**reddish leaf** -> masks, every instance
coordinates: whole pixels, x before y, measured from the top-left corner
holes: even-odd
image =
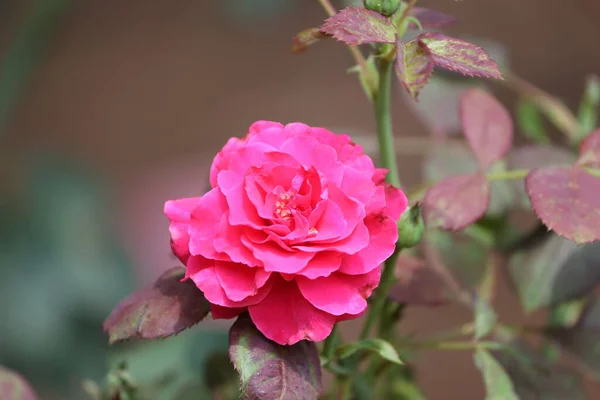
[[[343,9],[333,16],[326,20],[320,30],[324,33],[330,35],[337,40],[349,45],[358,45],[368,43],[395,43],[396,39],[396,29],[390,21],[376,12],[362,8],[354,7]]]
[[[531,170],[551,165],[571,165],[575,160],[574,155],[569,151],[565,149],[549,145],[529,145],[510,150],[506,160],[509,171],[518,169]],[[512,188],[518,198],[518,205],[526,209],[530,209],[530,203],[525,189],[524,180],[512,180],[507,182]]]
[[[593,167],[600,167],[600,127],[597,130],[593,132],[581,143],[580,150],[580,154],[578,164]]]
[[[494,162],[503,158],[511,147],[513,136],[513,124],[509,112],[492,96],[483,90],[476,88],[464,91],[460,101],[460,113],[464,134],[477,158],[481,168],[487,168]]]
[[[452,24],[456,22],[456,19],[453,17],[438,11],[420,7],[414,7],[411,11],[410,15],[417,18],[421,24],[424,29],[431,28],[437,28]],[[415,23],[410,23],[409,26],[410,29],[416,29],[417,27]]]
[[[419,41],[414,40],[407,43],[397,42],[396,73],[402,85],[408,92],[413,99],[417,99],[420,91],[426,84],[432,74],[434,65],[430,51],[424,44]]]
[[[418,36],[417,39],[422,41],[430,49],[434,61],[437,66],[469,76],[487,77],[492,78],[503,79],[502,75],[496,63],[492,60],[487,52],[482,48],[474,44],[455,38],[450,37],[439,33],[427,32]]]
[[[0,399],[5,400],[35,400],[38,398],[33,390],[21,375],[6,368],[0,366]]]
[[[450,177],[441,181],[428,190],[424,200],[424,217],[427,224],[432,227],[439,227],[446,230],[459,230],[474,223],[485,214],[490,202],[490,185],[482,174],[464,174]]]
[[[291,49],[292,52],[299,53],[304,51],[311,45],[317,42],[321,39],[327,37],[319,28],[310,28],[302,31],[292,38],[293,43]]]
[[[424,260],[415,257],[400,255],[396,267],[396,273],[397,283],[391,288],[389,296],[391,299],[400,303],[411,305],[430,306],[438,306],[447,303],[450,299],[447,286],[438,271],[428,266]]]
[[[240,376],[242,399],[251,399],[271,400],[279,399],[316,399],[322,390],[320,365],[318,352],[314,342],[302,341],[290,346],[283,346],[269,340],[260,333],[247,316],[241,315],[231,328],[229,337],[230,347],[229,352],[230,358]]]
[[[164,338],[178,333],[200,322],[209,312],[210,306],[202,293],[191,280],[180,282],[185,273],[184,267],[175,267],[162,274],[155,283],[148,287],[135,292],[118,304],[104,323],[103,327],[109,334],[109,343],[113,343],[135,337],[145,339]]]
[[[559,167],[546,167],[532,171],[526,178],[526,189],[534,211],[538,218],[550,229],[563,236],[580,244],[600,239],[600,178],[595,177],[579,167]]]

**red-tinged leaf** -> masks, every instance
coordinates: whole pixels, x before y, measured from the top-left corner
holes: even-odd
[[[438,306],[448,303],[452,296],[444,280],[438,271],[428,266],[424,260],[416,257],[400,255],[398,259],[396,270],[397,283],[390,290],[389,297],[393,300],[403,304],[421,306]]]
[[[578,167],[559,166],[542,168],[533,171],[527,176],[525,184],[528,195],[535,214],[548,228],[565,237],[579,244],[600,240],[600,178],[595,177],[582,168]]]
[[[413,99],[417,99],[420,91],[427,83],[433,71],[434,63],[429,49],[422,42],[413,40],[407,43],[397,42],[397,54],[395,71],[402,85],[408,92]]]
[[[462,229],[474,223],[484,215],[490,203],[490,185],[482,174],[477,173],[452,176],[441,181],[429,189],[425,197],[423,209],[426,224],[431,227],[439,227],[445,230],[450,230],[454,231]]]
[[[333,37],[337,40],[349,45],[358,45],[368,43],[395,43],[396,39],[396,29],[390,21],[376,12],[357,7],[353,7],[343,9],[333,16],[327,19],[321,28],[322,32]]]
[[[600,167],[600,128],[599,128],[593,132],[581,143],[580,148],[580,154],[578,164],[593,167]]]
[[[418,19],[424,29],[433,28],[438,28],[452,24],[458,21],[453,17],[438,11],[433,10],[421,7],[414,7],[411,11],[410,15]],[[409,25],[409,29],[415,29],[417,28],[416,24],[412,23]]]
[[[510,151],[506,159],[509,170],[518,170],[516,169],[531,170],[552,165],[571,165],[575,160],[574,155],[569,151],[565,149],[549,145],[527,145]],[[517,205],[525,209],[530,209],[530,203],[525,189],[524,180],[511,180],[508,184],[512,187],[515,193],[518,198]]]
[[[291,49],[291,51],[295,53],[299,53],[304,51],[311,45],[317,42],[323,38],[328,36],[318,28],[310,28],[300,32],[292,38],[293,43]]]
[[[493,96],[481,89],[473,88],[464,92],[460,101],[460,113],[464,134],[483,169],[487,168],[494,162],[502,159],[508,152],[512,144],[513,136],[513,123],[509,113],[504,106],[497,101]]]
[[[469,76],[486,77],[491,78],[504,79],[496,63],[483,48],[469,42],[447,36],[439,33],[427,32],[418,36],[417,39],[423,42],[430,49],[434,61],[437,66]]]
[[[109,334],[109,343],[113,343],[131,338],[152,339],[169,337],[191,327],[201,321],[210,312],[210,305],[201,292],[191,280],[180,282],[185,273],[184,267],[175,267],[162,274],[154,284],[135,292],[118,304],[104,323],[103,327]]]
[[[269,340],[260,333],[246,315],[241,315],[231,328],[229,337],[230,345],[229,354],[231,360],[239,374],[241,386],[241,399],[277,400],[282,399],[300,399],[311,400],[316,399],[322,390],[320,361],[315,342],[302,341],[290,346],[283,346]]]
[[[37,400],[37,396],[25,379],[19,374],[10,370],[0,366],[0,399],[5,400]]]

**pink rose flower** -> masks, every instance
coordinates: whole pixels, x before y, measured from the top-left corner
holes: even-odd
[[[172,251],[187,267],[186,279],[192,279],[212,305],[213,318],[232,318],[247,310],[257,328],[268,338],[280,344],[293,344],[301,340],[321,341],[327,337],[337,321],[356,318],[366,310],[368,298],[380,281],[380,264],[393,253],[397,239],[397,221],[406,208],[408,200],[402,191],[384,183],[385,170],[375,168],[371,159],[346,135],[337,135],[322,128],[313,128],[301,123],[282,124],[260,120],[253,124],[244,139],[231,138],[215,158],[210,171],[211,190],[201,197],[167,201],[165,212],[170,221]]]

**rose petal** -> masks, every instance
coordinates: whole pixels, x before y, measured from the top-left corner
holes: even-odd
[[[331,332],[336,321],[336,317],[319,310],[310,304],[301,294],[296,283],[292,281],[288,282],[278,278],[269,294],[261,303],[247,307],[252,320],[259,331],[268,338],[282,345],[292,345],[302,340],[319,341],[324,340]]]
[[[396,223],[390,218],[382,214],[372,214],[364,220],[369,233],[369,244],[356,254],[344,256],[339,271],[351,275],[357,275],[366,273],[377,267],[393,254],[398,236]]]
[[[224,292],[228,299],[237,302],[243,301],[247,298],[257,294],[260,287],[264,286],[271,274],[262,272],[258,280],[257,278],[257,272],[263,270],[258,268],[253,268],[238,264],[226,262],[215,262],[214,267],[217,277]]]
[[[231,319],[236,317],[240,314],[246,310],[246,308],[234,308],[224,307],[212,304],[211,305],[211,313],[213,319]]]
[[[293,245],[292,247],[297,250],[305,252],[317,252],[331,250],[346,254],[354,254],[365,248],[369,243],[370,238],[368,229],[362,221],[360,221],[351,235],[341,240],[321,243],[311,243],[309,240],[304,244]]]
[[[314,257],[310,260],[305,268],[297,273],[310,279],[315,279],[321,277],[329,276],[333,272],[339,270],[342,260],[342,254],[334,251],[321,251],[323,252],[316,253]]]
[[[164,212],[170,221],[169,231],[171,236],[171,247],[174,254],[185,264],[189,255],[189,238],[188,229],[192,210],[197,206],[201,199],[199,196],[195,198],[185,198],[166,202],[164,208]]]
[[[253,252],[246,247],[240,244],[242,236],[247,229],[244,227],[230,225],[227,216],[228,216],[228,212],[223,215],[223,217],[220,222],[218,232],[214,238],[212,243],[216,252],[227,255],[232,262],[244,264],[248,266],[259,266],[263,264],[253,256]]]
[[[407,208],[408,204],[408,200],[404,192],[397,188],[389,184],[385,186],[386,208],[386,215],[393,219],[395,221],[397,221]]]
[[[335,273],[329,276],[315,279],[309,279],[302,277],[297,277],[296,280],[301,293],[309,302],[317,308],[330,314],[338,316],[346,314],[356,315],[362,313],[367,306],[366,298],[368,298],[374,288],[378,286],[380,275],[380,269],[378,268],[369,273],[362,275],[347,275],[339,273]]]
[[[326,199],[320,202],[317,206],[315,210],[309,218],[309,225],[317,230],[316,235],[310,239],[310,242],[325,241],[346,236],[347,224],[344,218],[344,214],[338,205],[331,200]],[[313,217],[320,215],[319,219],[315,221]]]
[[[265,271],[274,272],[278,272],[292,274],[296,273],[304,268],[310,260],[314,257],[314,253],[303,252],[299,251],[288,251],[277,244],[273,242],[266,242],[261,244],[249,242],[246,237],[242,237],[242,243],[253,251],[254,255],[258,260],[262,261]]]
[[[191,214],[190,223],[188,231],[190,236],[189,246],[189,250],[192,255],[200,255],[207,258],[221,260],[229,260],[229,257],[216,251],[214,247],[214,238],[218,236],[221,219],[227,216],[227,205],[224,196],[218,187],[213,189],[202,197],[196,207]]]
[[[244,180],[240,176],[233,172],[227,171],[221,171],[217,177],[218,185],[225,197],[227,202],[229,213],[229,223],[232,225],[240,225],[249,226],[259,230],[264,224],[264,220],[258,214],[255,208],[246,195],[244,188]]]
[[[233,301],[227,295],[220,280],[217,271],[220,267],[216,267],[215,261],[199,256],[191,256],[188,261],[186,276],[193,280],[196,285],[203,293],[205,297],[210,303],[226,307],[233,307],[238,308],[243,307],[261,302],[267,295],[271,288],[272,281],[269,281],[258,290],[255,295],[248,297],[241,301]],[[235,283],[231,283],[230,288],[233,292]],[[249,267],[241,265],[241,268],[249,269]]]

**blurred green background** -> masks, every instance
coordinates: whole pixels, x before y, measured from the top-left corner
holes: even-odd
[[[227,348],[226,323],[208,323],[168,341],[146,344],[129,344],[109,350],[100,325],[115,304],[133,289],[149,282],[163,270],[178,263],[170,254],[166,219],[161,212],[166,199],[202,194],[207,185],[207,173],[213,155],[229,136],[241,136],[253,120],[301,121],[355,134],[369,147],[373,143],[371,111],[354,77],[343,72],[352,62],[341,45],[323,42],[302,55],[289,54],[290,38],[298,31],[318,24],[325,18],[316,1],[304,0],[153,0],[124,2],[115,0],[5,0],[0,3],[0,293],[0,363],[23,373],[45,399],[82,399],[81,380],[101,381],[109,368],[127,359],[135,379],[164,378],[166,400],[187,385],[192,385],[193,398],[203,398],[204,359]],[[577,0],[566,10],[560,0],[544,1],[492,0],[453,2],[430,0],[421,3],[459,17],[460,22],[452,33],[491,39],[508,49],[514,70],[575,106],[587,73],[600,70],[600,53],[593,50],[593,40],[599,33],[600,4],[592,0]],[[402,105],[401,91],[396,98],[397,135],[404,137],[456,131],[456,85],[437,82],[424,94],[420,112]],[[459,399],[481,398],[481,383],[467,355],[424,355],[420,379],[432,399],[442,398],[449,384]],[[434,309],[408,314],[407,329],[431,331],[465,319],[465,311],[452,308],[441,316]],[[404,152],[400,164],[404,183],[418,184],[421,155]],[[517,305],[508,299],[499,306],[510,318]],[[452,371],[440,367],[440,361],[454,364]],[[514,100],[509,93],[500,93],[506,101]],[[422,114],[422,107],[432,107],[433,112]]]

